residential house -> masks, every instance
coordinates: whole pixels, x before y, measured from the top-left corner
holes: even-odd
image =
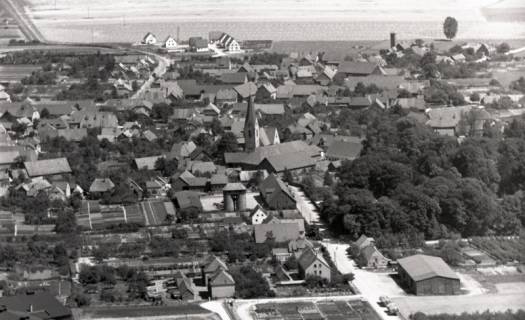
[[[233,104],[237,102],[238,96],[237,92],[233,89],[222,89],[217,92],[217,93],[215,97],[215,103],[219,106],[229,105]]]
[[[252,82],[248,82],[243,84],[242,84],[235,87],[234,88],[238,95],[238,100],[242,102],[248,100],[248,99],[256,94],[258,89],[256,85]]]
[[[360,252],[360,256],[363,263],[362,267],[377,269],[382,268],[386,268],[390,261],[389,259],[383,256],[381,252],[377,249],[375,245],[371,244],[363,248]]]
[[[53,295],[47,292],[41,292],[37,293],[33,292],[28,292],[28,293],[20,295],[0,297],[0,318],[8,320],[9,319],[17,319],[46,320],[69,320],[73,319],[71,310],[62,305]]]
[[[338,66],[337,73],[343,75],[344,77],[353,76],[361,76],[378,75],[382,75],[385,73],[380,66],[376,64],[367,62],[342,61]]]
[[[170,49],[174,49],[178,47],[178,44],[176,40],[170,35],[164,40],[163,47],[169,50]]]
[[[210,278],[208,284],[208,292],[210,297],[216,299],[230,298],[235,296],[235,282],[232,276],[224,269],[218,269]]]
[[[235,84],[235,85],[247,83],[248,81],[248,73],[245,73],[238,72],[234,73],[225,73],[221,75],[219,79],[222,83],[229,84]]]
[[[333,161],[342,160],[353,160],[359,157],[360,154],[363,147],[362,142],[356,139],[358,141],[348,141],[338,140],[334,141],[328,148],[326,154],[326,159]]]
[[[177,294],[172,293],[172,296],[176,296],[184,301],[192,301],[197,300],[199,296],[199,292],[192,280],[179,271],[174,277],[176,281],[177,289]]]
[[[299,275],[304,279],[309,276],[317,276],[326,279],[327,281],[331,281],[331,275],[332,271],[330,266],[323,257],[321,253],[317,252],[312,248],[308,248],[298,257]]]
[[[162,158],[165,158],[165,156],[161,155],[157,156],[155,156],[139,158],[135,158],[134,161],[135,167],[139,170],[156,170],[156,169],[155,165],[158,160]]]
[[[328,86],[333,80],[337,72],[337,70],[328,66],[324,68],[323,72],[319,74],[315,80],[318,83],[323,86]]]
[[[238,42],[238,41],[228,34],[224,33],[221,37],[218,42],[218,46],[222,48],[226,51],[233,53],[242,51]]]
[[[210,255],[202,262],[201,267],[201,276],[205,286],[207,286],[211,277],[219,271],[224,270],[228,271],[228,268],[225,262],[220,259],[219,257],[212,255]]]
[[[155,35],[150,32],[148,32],[143,38],[142,43],[148,45],[156,45],[157,43],[157,39]]]
[[[258,88],[255,97],[257,101],[275,100],[277,96],[277,89],[269,82],[265,82]]]
[[[112,192],[115,187],[115,184],[108,178],[96,178],[91,185],[89,191],[90,193],[99,194],[103,194],[108,192]]]
[[[261,184],[259,188],[261,196],[265,203],[269,208],[279,210],[288,209],[292,209],[296,208],[296,201],[294,196],[289,187],[278,177],[274,174],[270,174]]]
[[[208,46],[208,41],[205,39],[201,37],[192,37],[190,38],[189,39],[189,45],[191,50],[195,52],[207,52],[209,51]]]
[[[273,223],[266,223],[254,225],[254,235],[256,243],[263,243],[269,240],[274,241],[278,243],[287,243],[290,241],[300,238],[304,238],[305,234],[304,224],[304,220],[295,220],[288,222],[287,221],[283,222],[278,220]]]
[[[268,215],[264,209],[260,206],[258,205],[251,211],[250,216],[250,220],[252,225],[262,224],[268,217]]]

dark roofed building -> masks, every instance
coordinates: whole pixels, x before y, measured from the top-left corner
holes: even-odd
[[[442,258],[438,257],[423,255],[418,254],[398,260],[399,267],[398,274],[401,281],[410,292],[419,295],[450,295],[459,294],[460,290],[460,280],[456,273],[444,262]]]
[[[326,155],[326,159],[334,161],[341,160],[353,160],[357,158],[360,154],[363,147],[361,142],[356,141],[352,141],[335,140],[328,148]]]
[[[328,280],[329,282],[331,279],[331,269],[329,265],[320,253],[316,252],[314,248],[306,248],[297,260],[299,268],[299,273],[303,279],[308,276],[318,276]]]
[[[384,74],[384,72],[377,64],[366,62],[343,61],[339,65],[338,69],[338,73],[342,74],[346,76],[358,76],[379,75]]]
[[[5,320],[17,320],[21,319],[40,320],[66,320],[73,319],[70,310],[61,304],[50,293],[42,292],[23,295],[0,297],[0,308],[4,310],[0,312],[0,319]]]
[[[266,204],[269,208],[278,210],[287,209],[292,209],[296,208],[296,201],[293,194],[289,188],[280,178],[273,174],[271,174],[263,181],[259,187],[262,199],[264,200]]]

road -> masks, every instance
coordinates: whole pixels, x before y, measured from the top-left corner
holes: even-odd
[[[20,5],[16,3],[16,0],[0,0],[0,8],[3,7],[17,22],[17,24],[25,36],[28,41],[38,41],[42,43],[46,42],[44,37],[30,19],[28,18]]]
[[[138,99],[143,96],[144,92],[148,90],[156,79],[156,78],[161,77],[166,73],[168,68],[171,64],[171,60],[165,57],[151,52],[143,51],[139,51],[139,52],[153,57],[159,62],[153,73],[146,82],[144,82],[140,89],[134,93],[131,99]]]
[[[402,293],[402,291],[397,286],[394,281],[383,275],[380,275],[357,268],[352,260],[348,258],[346,251],[349,246],[348,244],[343,244],[333,243],[329,241],[323,241],[323,244],[327,249],[338,270],[343,274],[352,273],[354,274],[355,278],[352,282],[355,287],[359,290],[362,297],[365,298],[380,317],[385,320],[399,320],[399,316],[391,316],[385,313],[385,309],[378,306],[379,297],[383,295],[388,295],[387,291],[391,292],[393,290]]]

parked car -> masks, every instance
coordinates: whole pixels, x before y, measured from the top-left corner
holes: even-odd
[[[379,305],[384,306],[382,307],[386,307],[391,303],[391,299],[387,296],[380,296],[379,299]]]

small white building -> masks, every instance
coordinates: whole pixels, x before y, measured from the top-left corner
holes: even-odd
[[[156,45],[157,43],[157,39],[155,35],[150,32],[148,32],[144,37],[142,43],[148,45]]]
[[[176,40],[170,35],[171,36],[168,36],[164,42],[164,48],[169,49],[174,49],[178,47],[178,44]]]
[[[237,52],[241,51],[241,48],[238,42],[231,36],[225,33],[224,33],[219,40],[219,43],[220,47],[224,48],[225,51],[232,52]]]
[[[257,207],[252,210],[250,217],[252,224],[253,225],[262,224],[264,221],[268,216],[266,212],[258,205],[257,206]]]

